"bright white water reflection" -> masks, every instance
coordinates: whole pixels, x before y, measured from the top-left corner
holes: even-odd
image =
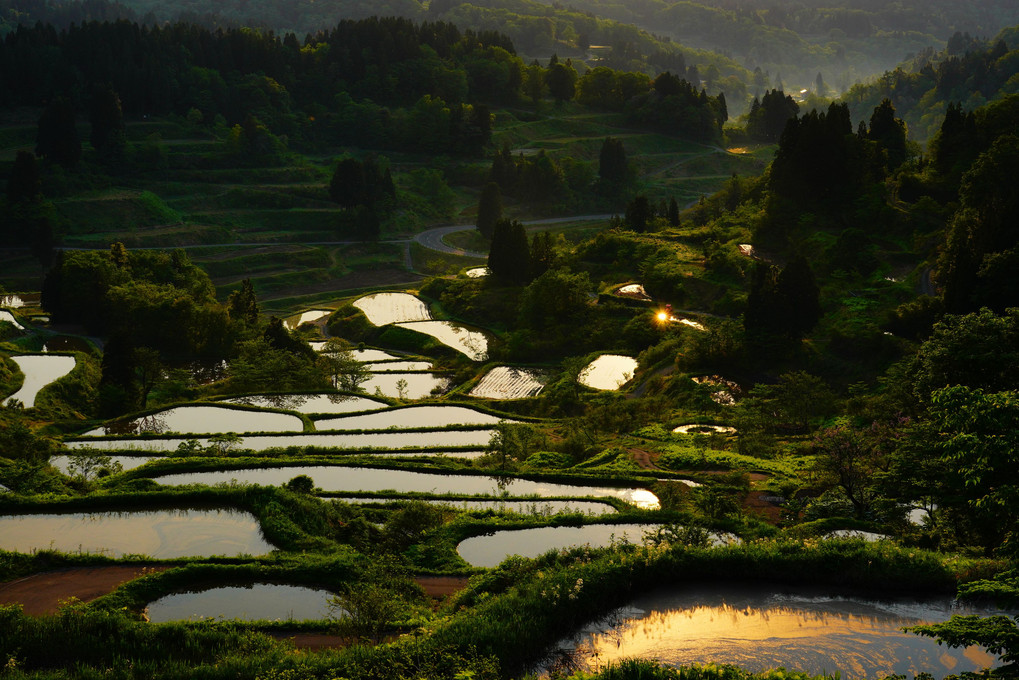
[[[275,394],[271,395],[255,395],[228,399],[224,403],[244,404],[264,408],[272,408],[295,411],[305,414],[326,414],[360,412],[380,409],[388,406],[385,402],[373,399],[339,394]]]
[[[438,374],[430,373],[409,373],[387,372],[385,373],[373,373],[371,378],[360,386],[368,394],[380,393],[385,396],[406,399],[418,399],[430,396],[435,392],[440,393],[449,388],[449,379]]]
[[[21,293],[15,294],[8,294],[0,295],[0,307],[15,309],[31,305],[39,305],[41,301],[41,293]]]
[[[498,366],[491,369],[475,386],[470,392],[470,396],[494,399],[518,399],[536,396],[545,386],[538,371],[507,366]]]
[[[313,322],[321,319],[331,314],[333,310],[323,309],[314,309],[286,318],[284,321],[287,327],[293,330],[305,323]]]
[[[663,525],[657,524],[594,524],[575,527],[566,526],[497,531],[491,534],[473,537],[462,541],[456,548],[461,557],[473,566],[490,568],[496,566],[508,557],[514,555],[529,558],[535,558],[551,550],[565,549],[584,546],[600,548],[622,543],[640,544],[647,538],[657,533]],[[735,536],[711,533],[709,539],[713,545],[722,545],[737,540]]]
[[[377,293],[359,298],[352,304],[365,314],[371,323],[377,326],[412,321],[420,321],[432,319],[429,309],[424,302],[412,295],[405,293]]]
[[[430,499],[419,501],[432,505],[448,507],[460,511],[485,511],[513,513],[524,515],[544,517],[559,514],[579,513],[591,516],[617,514],[615,508],[607,503],[594,501],[542,500],[521,500],[517,501],[507,500],[451,500]],[[392,498],[344,498],[339,500],[354,504],[373,504],[394,502]]]
[[[953,614],[990,614],[994,611],[958,607],[948,598],[924,601],[906,600],[885,601],[863,597],[828,595],[815,590],[741,586],[688,584],[643,594],[605,619],[585,627],[573,639],[560,643],[560,647],[579,650],[581,663],[591,671],[628,656],[656,659],[670,666],[712,663],[736,664],[754,673],[783,666],[813,675],[837,673],[849,678],[877,678],[895,674],[913,675],[925,670],[939,677],[994,665],[995,658],[978,648],[954,649],[939,647],[935,641],[901,632],[902,627],[947,620]]]
[[[432,428],[456,425],[493,425],[501,421],[510,422],[518,422],[459,406],[414,406],[367,414],[319,420],[315,422],[316,430],[354,430],[424,428]]]
[[[598,357],[582,370],[578,378],[579,382],[588,387],[601,390],[616,390],[631,379],[638,365],[637,361],[631,357],[619,355],[603,355]]]
[[[421,321],[409,323],[399,323],[395,325],[431,336],[450,347],[462,353],[475,361],[484,361],[488,356],[488,338],[486,334],[449,321]]]
[[[51,549],[69,552],[103,553],[115,557],[131,554],[144,554],[155,558],[202,557],[217,555],[262,555],[275,549],[263,537],[257,520],[248,513],[235,510],[187,510],[136,511],[119,513],[82,513],[0,516],[0,549],[22,552]]]
[[[211,485],[235,480],[241,484],[280,485],[301,474],[311,477],[317,487],[323,490],[349,493],[389,491],[397,493],[427,493],[441,495],[453,494],[499,496],[578,497],[615,497],[643,508],[656,509],[660,506],[657,497],[646,489],[561,484],[513,478],[476,475],[449,475],[401,470],[360,467],[332,466],[296,466],[277,468],[240,469],[176,474],[154,477],[157,482],[168,485],[199,484]]]
[[[427,371],[432,368],[432,363],[428,361],[388,361],[384,362],[371,362],[364,364],[369,371],[376,373],[391,372],[402,372]]]
[[[0,309],[0,322],[5,322],[13,325],[15,329],[21,330],[25,330],[25,327],[20,323],[17,320],[12,313],[6,310]]]
[[[211,588],[204,591],[169,594],[148,604],[146,612],[151,622],[188,621],[203,619],[226,619],[250,621],[261,620],[315,620],[327,618],[330,612],[329,601],[333,594],[324,590],[298,586],[259,583],[246,586],[232,586]]]
[[[489,444],[492,432],[488,429],[465,431],[395,432],[378,432],[359,434],[302,434],[280,435],[252,435],[244,437],[231,448],[259,451],[275,448],[298,447],[310,447],[344,449],[364,449],[368,448],[387,449],[453,447],[483,447]],[[65,442],[66,447],[74,449],[87,448],[109,451],[151,451],[164,452],[175,451],[182,441],[196,441],[207,447],[210,442],[207,437],[190,438],[161,438],[141,439],[127,438],[104,440],[87,439]]]
[[[197,405],[179,407],[157,412],[131,421],[110,423],[85,433],[86,436],[151,433],[212,434],[220,432],[300,432],[304,426],[302,420],[296,416],[282,413],[252,411],[221,406],[207,406]]]
[[[4,402],[6,404],[13,400],[19,400],[27,408],[34,406],[35,400],[38,394],[45,386],[70,373],[76,365],[74,356],[54,355],[24,355],[9,357],[17,364],[24,375],[24,381],[22,387]]]

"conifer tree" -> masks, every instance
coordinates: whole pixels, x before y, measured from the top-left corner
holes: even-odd
[[[484,187],[480,197],[476,225],[478,231],[487,239],[492,239],[496,224],[502,217],[502,210],[501,193],[499,185],[494,182],[489,182]]]
[[[530,249],[525,230],[521,223],[515,220],[501,219],[495,224],[488,260],[488,268],[494,278],[512,285],[522,285],[528,282],[530,273]]]

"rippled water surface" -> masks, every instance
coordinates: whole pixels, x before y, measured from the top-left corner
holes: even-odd
[[[561,647],[577,649],[584,666],[592,670],[622,658],[637,656],[658,660],[670,666],[731,662],[755,673],[778,667],[805,671],[812,675],[837,672],[848,678],[873,678],[930,671],[937,677],[964,671],[975,671],[995,663],[996,658],[976,647],[957,649],[939,647],[935,641],[902,632],[901,627],[947,620],[953,613],[988,615],[996,611],[956,607],[951,599],[886,601],[852,596],[834,596],[807,589],[764,589],[760,587],[688,584],[659,590],[638,597],[606,619],[590,625]]]

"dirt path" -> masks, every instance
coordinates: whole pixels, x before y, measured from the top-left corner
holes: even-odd
[[[72,597],[87,602],[109,593],[122,584],[135,578],[168,569],[165,565],[144,566],[125,565],[114,566],[74,568],[37,574],[14,581],[0,584],[0,604],[22,604],[26,614],[35,616],[56,613],[61,602]]]
[[[643,469],[656,470],[660,469],[655,462],[657,460],[658,454],[649,452],[643,449],[633,448],[626,449],[638,466],[639,466]]]

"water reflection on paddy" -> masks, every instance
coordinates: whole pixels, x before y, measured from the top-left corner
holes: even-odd
[[[326,419],[315,421],[316,430],[349,430],[425,428],[458,425],[493,425],[501,421],[510,422],[517,422],[464,407],[456,406],[414,406],[360,415]]]
[[[27,306],[38,306],[41,302],[41,293],[36,292],[34,293],[13,293],[0,295],[0,307],[4,307],[14,309],[21,308]]]
[[[110,457],[110,462],[120,465],[122,471],[131,470],[154,460],[164,460],[164,457],[149,456],[114,455]],[[49,464],[65,475],[69,474],[73,456],[63,455],[53,456],[49,459]]]
[[[458,545],[457,550],[461,557],[473,566],[490,568],[496,566],[508,557],[514,555],[530,558],[537,557],[551,550],[587,546],[601,548],[624,542],[638,544],[662,529],[660,524],[630,524],[594,524],[575,527],[566,526],[552,527],[540,527],[516,530],[505,530],[466,539]],[[737,540],[733,535],[711,533],[708,539],[715,545],[722,545]]]
[[[444,344],[462,353],[475,361],[484,361],[488,356],[488,336],[480,331],[470,329],[462,325],[449,321],[418,321],[420,322],[402,323],[395,324],[400,327],[415,331],[435,338]]]
[[[432,316],[426,304],[415,296],[405,293],[393,293],[386,292],[363,296],[352,304],[363,312],[371,323],[377,326],[412,321],[431,320]]]
[[[386,373],[374,373],[369,380],[359,386],[369,394],[375,394],[378,390],[382,395],[394,398],[413,399],[419,399],[430,396],[435,392],[440,393],[448,389],[450,380],[442,375],[431,373],[408,373],[388,372]],[[402,394],[399,385],[401,380],[406,383],[403,387]]]
[[[212,588],[202,591],[170,594],[149,603],[145,612],[151,622],[190,621],[206,618],[252,621],[261,620],[316,620],[328,618],[330,612],[329,601],[333,594],[325,590],[299,586],[259,583],[245,586],[229,586]]]
[[[130,421],[110,423],[85,433],[85,436],[146,433],[160,434],[170,432],[185,434],[212,434],[220,432],[301,432],[304,428],[303,420],[294,415],[260,411],[252,411],[221,406],[195,405],[178,407],[158,412]]]
[[[506,366],[496,366],[489,371],[474,387],[470,392],[470,396],[493,399],[518,399],[536,396],[544,387],[541,373],[535,370]]]
[[[344,449],[360,449],[375,448],[382,449],[460,447],[483,447],[489,444],[492,432],[488,429],[463,431],[397,432],[378,432],[358,434],[302,434],[280,435],[246,435],[232,448],[259,451],[275,448],[298,447],[310,447]],[[210,443],[208,437],[190,438],[160,438],[138,439],[134,438],[77,440],[65,442],[66,446],[73,449],[87,448],[109,451],[155,451],[164,452],[175,451],[182,441],[196,441],[206,447]]]
[[[249,513],[232,509],[210,510],[185,509],[112,513],[33,514],[0,516],[0,549],[24,552],[49,549],[71,552],[101,553],[116,557],[128,554],[144,554],[155,558],[204,557],[215,555],[263,555],[275,549],[263,537],[257,520]]]
[[[620,355],[612,355],[608,354],[599,356],[581,371],[578,381],[585,386],[601,390],[617,390],[632,377],[639,363],[631,357]]]
[[[21,330],[25,330],[25,327],[19,322],[17,320],[12,313],[6,310],[0,309],[0,322],[5,322],[13,325],[15,329]]]
[[[579,513],[591,516],[596,516],[617,513],[616,509],[608,503],[593,501],[559,500],[475,500],[452,500],[428,499],[420,501],[431,505],[444,506],[461,511],[479,511],[510,512],[518,514],[544,516],[559,514]],[[393,502],[393,498],[345,498],[337,500],[355,504],[372,504]]]
[[[13,400],[19,400],[27,408],[34,406],[37,395],[46,386],[71,372],[75,366],[75,360],[74,356],[54,355],[22,355],[10,357],[18,366],[24,375],[24,381],[21,388],[14,394],[4,401],[5,404]]]
[[[297,328],[303,324],[313,322],[321,319],[331,314],[333,310],[325,309],[312,309],[299,314],[288,317],[284,320],[285,325],[292,330]]]
[[[269,395],[256,395],[227,399],[224,403],[244,404],[264,408],[274,408],[284,410],[290,410],[305,414],[326,414],[360,412],[384,408],[389,405],[385,402],[365,397],[336,394],[271,394]]]
[[[995,611],[956,607],[951,599],[886,601],[859,597],[828,595],[815,590],[705,584],[695,584],[658,590],[640,596],[605,619],[588,626],[559,647],[579,650],[582,667],[591,671],[628,656],[654,659],[670,666],[712,663],[736,664],[754,673],[780,667],[805,671],[810,675],[841,673],[843,677],[873,678],[899,674],[910,676],[926,670],[938,677],[995,665],[995,658],[978,648],[954,649],[939,647],[935,641],[902,632],[901,627],[947,620],[953,614],[991,614]]]
[[[398,493],[428,493],[440,495],[461,494],[466,495],[564,497],[616,497],[646,509],[658,509],[658,498],[645,489],[560,484],[542,481],[474,475],[453,475],[378,468],[334,466],[296,466],[282,468],[241,469],[175,474],[155,477],[156,482],[168,485],[199,484],[211,485],[236,480],[240,483],[268,485],[280,485],[301,474],[311,477],[318,488],[328,491],[353,493],[387,491]]]

